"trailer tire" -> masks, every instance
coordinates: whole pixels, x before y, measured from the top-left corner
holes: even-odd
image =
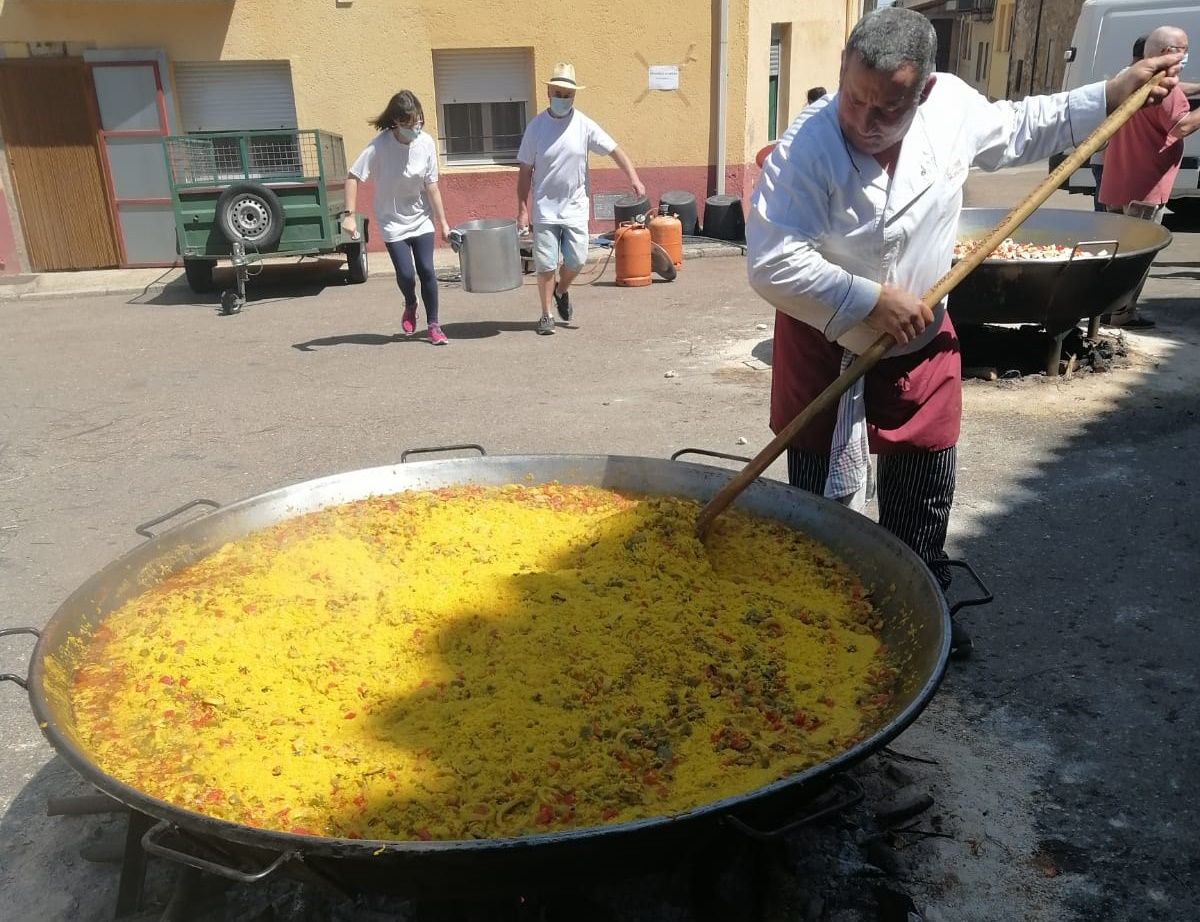
[[[183,260],[185,276],[191,290],[196,293],[206,293],[212,291],[214,286],[213,279],[216,260],[206,259],[193,259],[189,258]]]
[[[284,217],[281,203],[273,191],[259,183],[245,182],[232,184],[218,198],[216,206],[216,218],[219,229],[231,243],[240,242],[261,251],[268,250],[277,244],[283,232]]]

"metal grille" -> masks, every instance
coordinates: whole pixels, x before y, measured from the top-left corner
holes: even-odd
[[[327,181],[343,181],[347,175],[347,170],[343,139],[338,135],[325,132],[319,132],[318,137],[325,174]]]
[[[319,181],[323,174],[326,182],[344,180],[346,173],[344,146],[340,136],[320,131],[299,130],[291,131],[202,133],[165,139],[168,162],[175,187],[209,185],[241,180],[266,180],[300,182]]]

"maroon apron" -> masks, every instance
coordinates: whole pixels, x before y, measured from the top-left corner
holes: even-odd
[[[956,444],[960,433],[961,411],[961,364],[958,337],[947,312],[936,335],[926,346],[914,353],[883,359],[867,373],[864,386],[870,450],[877,454],[941,451]],[[776,434],[787,426],[813,399],[839,375],[843,346],[828,341],[818,329],[777,311],[774,336],[770,426]],[[836,407],[816,417],[792,442],[791,447],[810,454],[829,453],[836,419]]]

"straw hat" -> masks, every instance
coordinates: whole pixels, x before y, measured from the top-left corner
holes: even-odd
[[[556,86],[572,90],[577,90],[586,88],[577,84],[575,70],[573,64],[567,63],[555,63],[552,76],[545,82],[549,85]]]

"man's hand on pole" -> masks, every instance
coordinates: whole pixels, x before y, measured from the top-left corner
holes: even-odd
[[[898,344],[903,345],[919,336],[933,321],[933,312],[919,297],[894,286],[883,284],[877,303],[865,320],[865,324],[878,332],[890,334]]]
[[[1160,104],[1178,83],[1179,65],[1183,57],[1182,53],[1172,53],[1149,58],[1145,58],[1130,65],[1108,81],[1106,85],[1106,102],[1107,110],[1110,114],[1127,98],[1140,88],[1157,73],[1165,72],[1166,76],[1159,85],[1151,89],[1147,105]]]

